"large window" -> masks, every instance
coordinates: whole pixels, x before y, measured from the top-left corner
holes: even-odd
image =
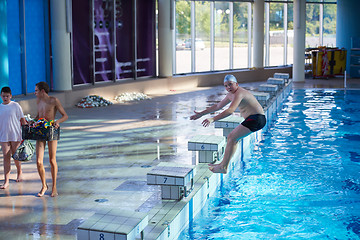
[[[235,69],[242,68],[249,68],[251,63],[249,58],[250,54],[249,51],[251,44],[251,16],[250,19],[247,17],[251,15],[251,3],[234,3],[233,7],[234,11],[233,16],[233,32],[234,30],[233,37],[233,66]]]
[[[293,11],[293,5],[292,3],[290,4],[285,4],[285,6],[287,9],[287,20],[286,22],[287,26],[286,47],[287,48],[286,55],[286,64],[293,64],[293,52],[294,34],[294,30]]]
[[[326,4],[324,5],[323,16],[323,45],[331,47],[336,47],[336,12],[337,12],[336,8],[336,4]]]
[[[210,71],[211,61],[210,43],[211,41],[211,6],[210,2],[198,1],[195,4],[195,20],[196,24],[195,35],[195,71],[197,72]]]
[[[229,19],[230,11],[228,2],[215,2],[215,7],[214,11],[215,21],[214,23],[215,27],[215,32],[214,65],[214,70],[221,70],[230,69],[229,64],[230,59],[229,58],[229,47],[230,43],[229,28],[230,30],[229,23]]]
[[[239,69],[252,67],[252,24],[253,0],[229,1],[219,1],[176,0],[176,35],[175,74]],[[293,63],[293,40],[294,36],[293,19],[293,1],[276,0],[265,0],[265,17],[264,66],[281,66]],[[306,47],[317,47],[321,45],[335,46],[336,5],[333,0],[314,0],[306,2]]]
[[[270,3],[269,6],[269,46],[269,50],[270,48],[269,55],[269,66],[273,66],[284,65],[284,45],[285,41],[284,22],[284,3]]]
[[[320,4],[315,4],[307,3],[306,6],[306,35],[305,46],[308,47],[316,47],[321,46],[320,29]]]
[[[176,4],[176,37],[175,35],[176,41],[175,47],[176,53],[176,68],[175,73],[179,74],[180,73],[187,73],[191,72],[191,31],[191,1],[177,1]]]

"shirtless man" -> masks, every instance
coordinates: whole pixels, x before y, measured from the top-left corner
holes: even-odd
[[[60,102],[57,98],[48,95],[49,91],[49,85],[45,82],[40,82],[36,84],[35,90],[35,94],[37,98],[37,112],[36,120],[40,118],[44,118],[49,121],[54,119],[54,126],[58,129],[59,124],[67,120],[68,116],[65,111]],[[46,142],[42,140],[36,140],[36,156],[38,173],[39,173],[42,184],[42,188],[38,194],[39,197],[42,197],[48,189],[48,185],[46,183],[45,173],[45,169],[43,164],[43,160]],[[57,140],[48,141],[48,145],[49,159],[51,167],[51,172],[53,184],[52,189],[51,197],[54,197],[58,195],[56,184],[58,168],[56,160]],[[55,117],[57,111],[63,116],[55,122]]]
[[[245,120],[231,132],[227,137],[227,143],[223,159],[219,164],[209,164],[209,169],[215,173],[222,173],[226,174],[229,163],[236,149],[237,142],[251,133],[261,129],[266,125],[266,120],[262,106],[259,103],[251,93],[238,85],[236,78],[232,75],[226,75],[224,79],[224,85],[228,93],[224,99],[218,103],[200,112],[194,111],[196,113],[190,117],[191,120],[195,120],[205,115],[221,109],[228,104],[231,103],[229,107],[214,117],[205,119],[201,124],[205,127],[209,126],[213,122],[224,118],[230,115],[239,107],[241,115]]]

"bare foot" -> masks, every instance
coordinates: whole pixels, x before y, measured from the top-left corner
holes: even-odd
[[[45,196],[44,195],[47,190],[48,190],[48,186],[46,184],[46,187],[43,186],[41,190],[37,195],[39,197]]]
[[[54,190],[53,188],[51,195],[51,197],[55,197],[58,196],[58,193],[56,189]]]
[[[214,173],[221,173],[225,174],[227,173],[227,169],[226,169],[220,164],[208,164],[209,168],[209,170],[213,172]]]
[[[20,174],[18,174],[16,181],[17,182],[22,182],[23,181],[22,174],[21,172]]]
[[[5,183],[2,185],[0,185],[0,189],[5,189],[9,187],[9,183]]]

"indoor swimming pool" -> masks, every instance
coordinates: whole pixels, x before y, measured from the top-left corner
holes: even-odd
[[[180,235],[178,239],[332,239],[360,239],[360,90],[336,90],[315,89],[311,90],[294,90],[284,104],[283,109],[275,119],[268,131],[264,133],[264,139],[254,146],[250,152],[241,158],[226,180],[224,180],[216,194],[211,197],[203,209]]]

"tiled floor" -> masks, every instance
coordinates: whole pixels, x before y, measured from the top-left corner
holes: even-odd
[[[0,239],[76,239],[76,230],[77,226],[96,212],[100,213],[112,208],[145,212],[162,202],[158,186],[146,185],[146,174],[154,167],[161,162],[173,162],[185,164],[191,164],[195,155],[187,150],[187,141],[194,135],[209,135],[214,134],[222,136],[222,131],[213,127],[205,128],[201,126],[201,120],[190,121],[189,117],[195,109],[199,110],[221,99],[225,93],[224,87],[220,86],[209,88],[199,88],[184,92],[169,92],[161,96],[152,96],[152,99],[129,104],[115,104],[107,107],[87,109],[72,108],[67,110],[70,119],[61,125],[62,129],[61,138],[59,142],[57,158],[59,167],[58,182],[59,196],[54,198],[49,197],[50,189],[43,198],[35,197],[41,186],[34,160],[23,164],[24,181],[20,183],[13,181],[16,177],[14,164],[9,188],[5,190],[0,190]],[[322,80],[318,79],[309,79],[302,83],[294,83],[294,88],[343,88],[344,84],[343,79]],[[349,79],[347,84],[349,88],[360,88],[360,79]],[[46,156],[45,161],[48,183],[51,186],[50,165]],[[255,89],[260,83],[242,84],[249,89]],[[0,170],[0,179],[3,179],[3,172]],[[2,161],[0,161],[0,169],[3,169]]]

